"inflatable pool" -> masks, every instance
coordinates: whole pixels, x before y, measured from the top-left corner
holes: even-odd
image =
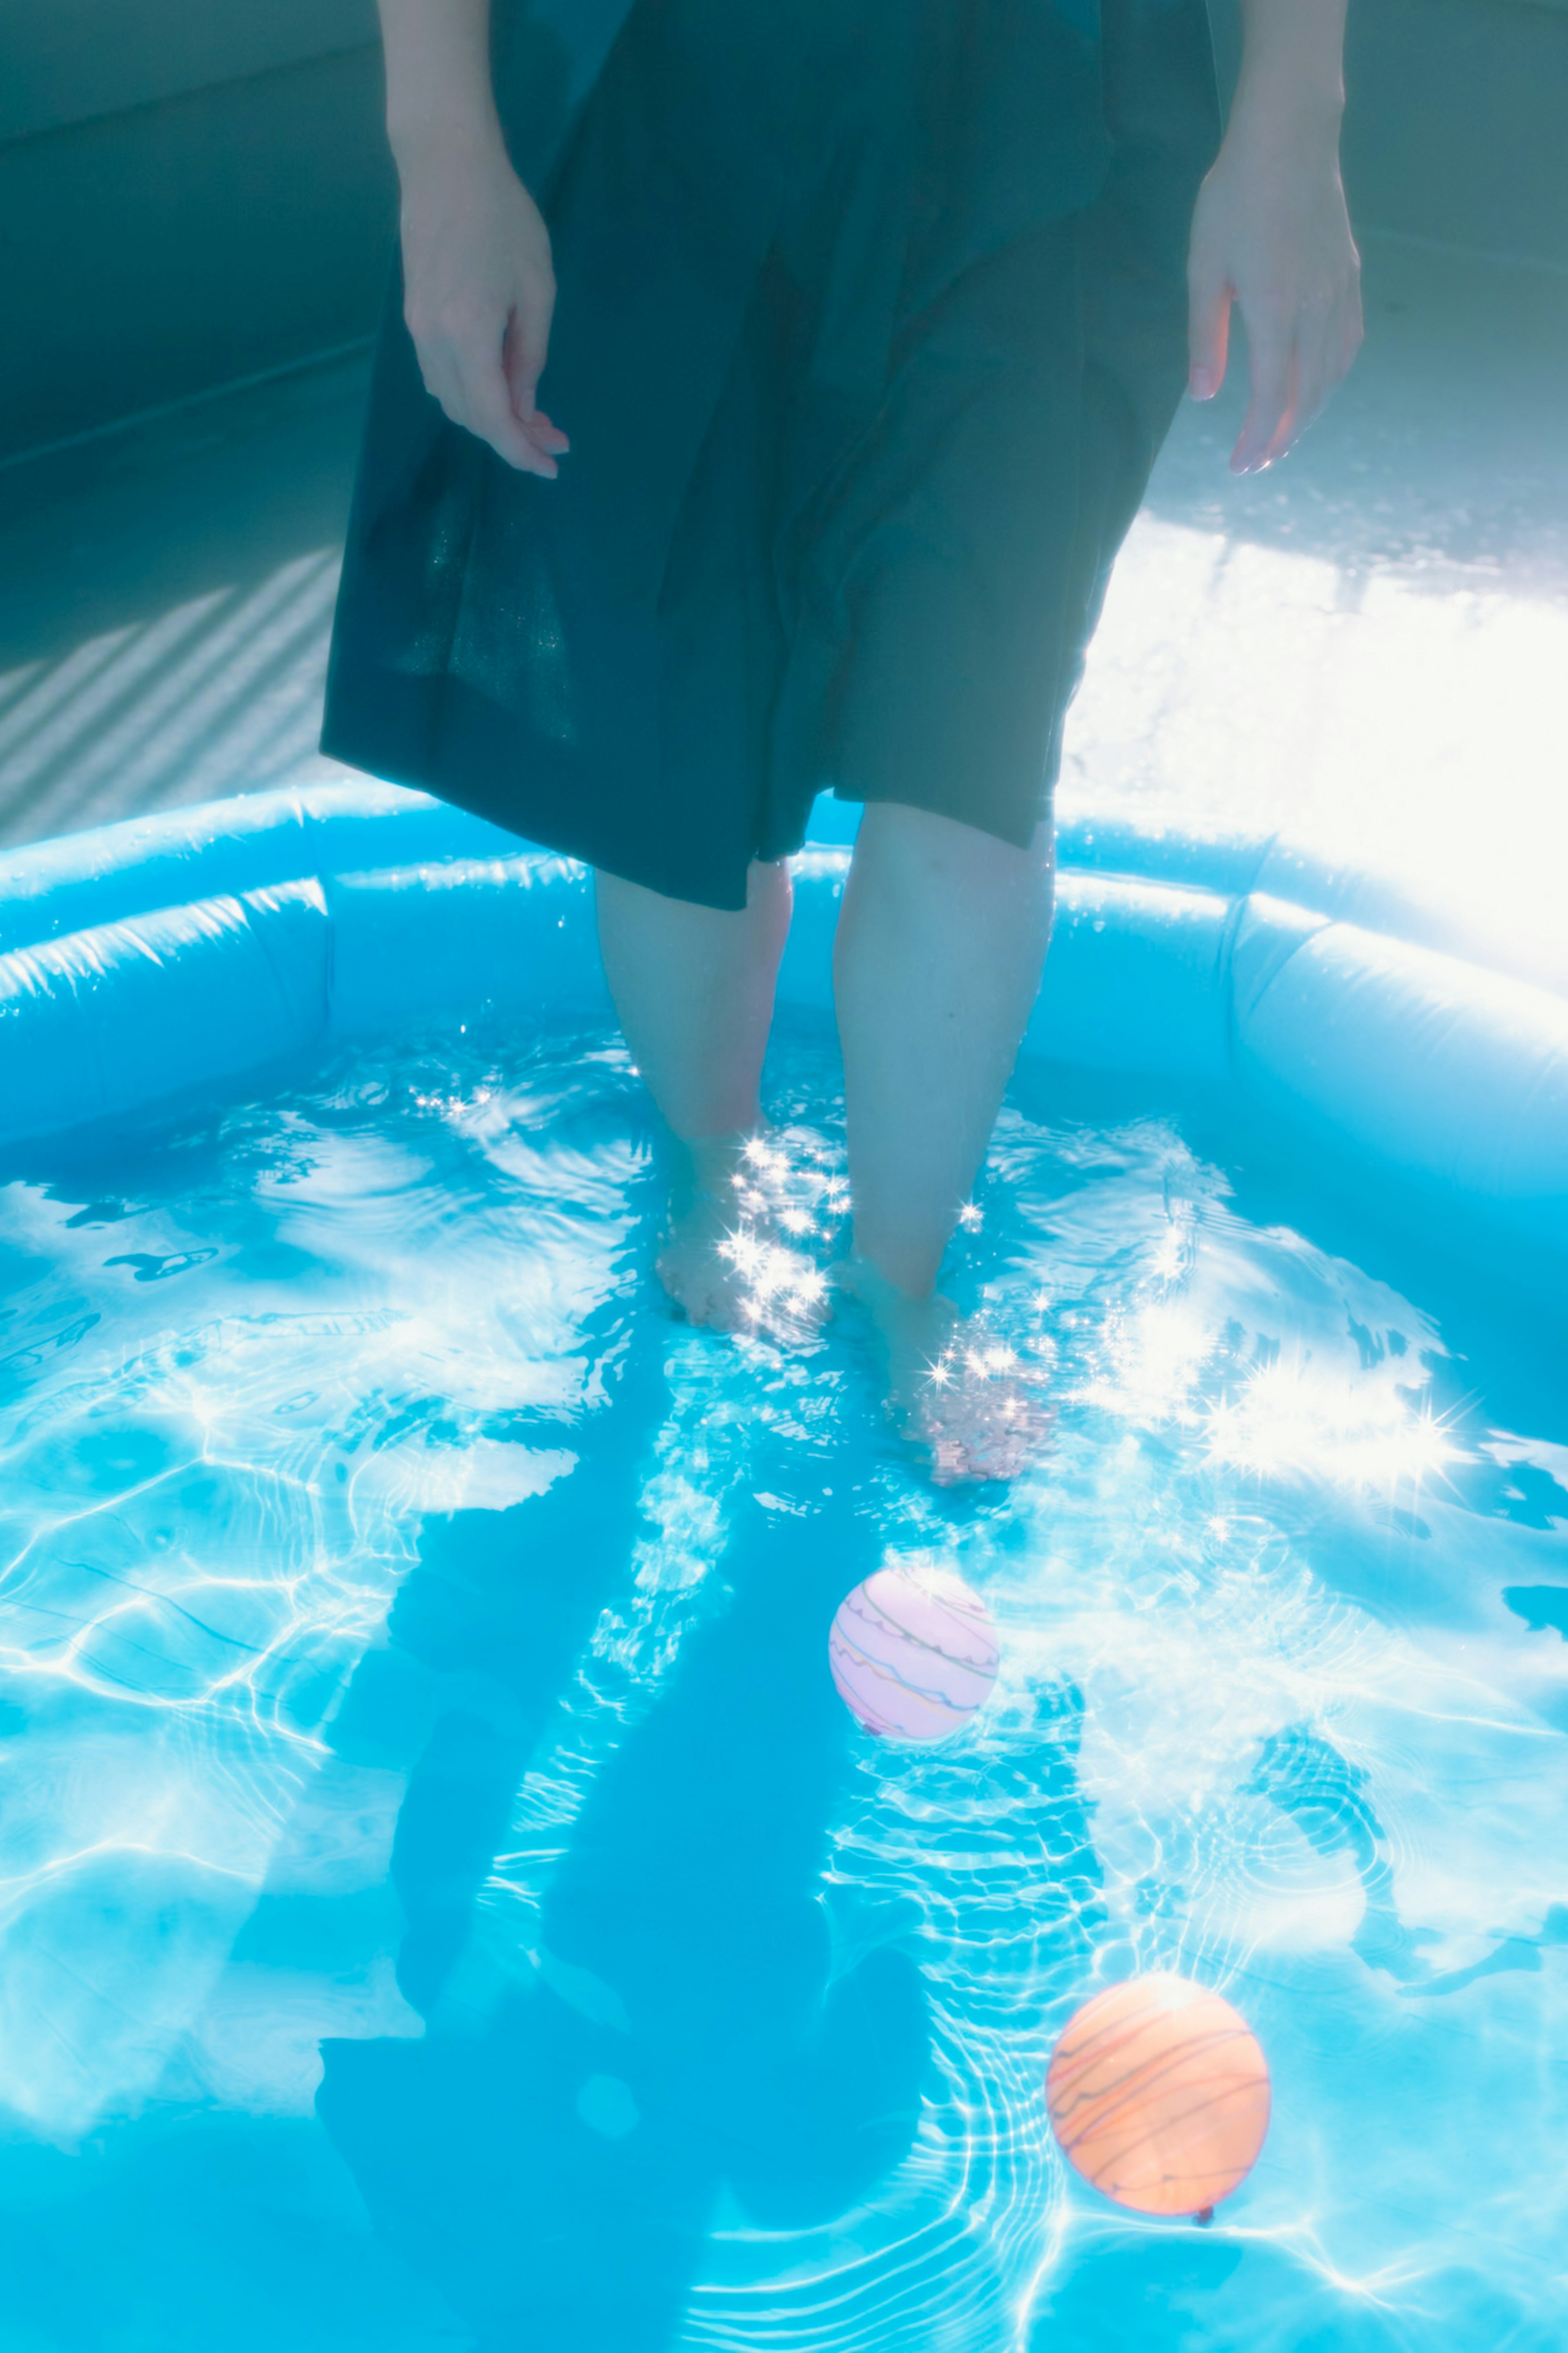
[[[1186,837],[1103,817],[1063,828],[1060,915],[1045,987],[960,1257],[965,1303],[1049,1380],[1053,1444],[1014,1488],[937,1493],[882,1423],[858,1334],[835,1323],[805,1348],[714,1339],[670,1322],[646,1274],[657,1198],[649,1118],[604,1002],[584,873],[414,794],[359,786],[256,796],[25,850],[0,882],[0,2103],[8,2347],[637,2353],[637,2348],[1434,2353],[1556,2347],[1567,2327],[1559,2124],[1568,1998],[1568,999],[1541,973],[1464,953],[1413,894],[1285,841]],[[1268,2054],[1275,2118],[1257,2168],[1208,2231],[1124,2214],[1065,2169],[1046,2117],[1052,2041],[1095,1988],[1141,1969],[1179,1969],[1237,2006]],[[1003,1656],[973,1722],[928,1751],[880,1743],[839,1703],[826,1657],[836,1609],[880,1566],[952,1567],[986,1599]],[[846,1208],[827,950],[848,850],[831,806],[800,867],[768,1092],[779,1125],[754,1178],[826,1262]]]
[[[595,988],[585,878],[480,821],[395,788],[346,786],[267,794],[54,841],[16,858],[0,896],[0,1143],[40,1136],[149,1105],[188,1086],[235,1081],[276,1059],[398,1021],[485,1002],[508,1010]],[[1058,932],[1027,1047],[1064,1064],[1233,1082],[1314,1136],[1568,1250],[1568,999],[1549,987],[1452,955],[1386,884],[1321,866],[1286,841],[1150,833],[1108,818],[1063,829]],[[828,1003],[827,937],[841,881],[849,809],[824,801],[820,840],[802,861],[796,926],[780,990],[784,1004]]]

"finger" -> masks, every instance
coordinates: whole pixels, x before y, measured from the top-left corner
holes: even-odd
[[[564,455],[571,448],[569,438],[542,411],[536,411],[532,417],[521,420],[523,429],[537,447],[553,456]]]
[[[1292,448],[1305,427],[1309,418],[1302,406],[1300,388],[1303,361],[1299,346],[1292,356],[1289,393],[1281,417],[1262,458],[1260,470],[1273,465]]]
[[[489,442],[508,462],[523,465],[527,470],[553,473],[552,459],[567,448],[566,438],[538,412],[531,420],[519,420],[510,415],[510,403],[501,403],[507,413],[500,417],[489,411],[481,391],[475,388],[473,369],[465,376],[463,353],[448,343],[427,343],[419,349],[421,373],[426,390],[451,423]],[[519,433],[530,443],[536,463],[520,448]],[[501,438],[498,443],[495,428],[499,424]]]
[[[553,288],[550,288],[543,295],[518,304],[510,315],[502,347],[502,362],[515,412],[521,420],[537,414],[537,389],[547,359],[553,305]]]
[[[1363,314],[1359,282],[1352,282],[1340,306],[1339,318],[1339,334],[1334,383],[1339,383],[1348,372],[1363,340]]]
[[[1348,371],[1361,339],[1359,297],[1352,289],[1349,298],[1335,301],[1304,320],[1299,332],[1297,350],[1297,378],[1289,439],[1298,440],[1326,406]]]
[[[553,474],[555,460],[566,452],[570,445],[564,436],[556,431],[542,429],[541,420],[536,417],[519,421],[521,432],[542,459],[548,460]]]
[[[1291,351],[1285,399],[1277,423],[1257,463],[1257,470],[1263,470],[1273,465],[1289,450],[1304,428],[1305,422],[1300,405],[1300,389],[1302,357],[1299,344],[1294,344]]]
[[[531,304],[520,303],[511,313],[502,348],[502,362],[514,413],[531,444],[546,458],[553,459],[570,450],[569,438],[537,405],[537,386],[548,352],[550,327],[553,306],[553,285]]]
[[[1284,448],[1300,438],[1321,412],[1331,386],[1331,316],[1325,310],[1305,314],[1298,325],[1289,440],[1270,455],[1283,455]]]
[[[558,470],[552,454],[536,445],[513,410],[510,389],[501,364],[501,351],[499,343],[478,351],[471,347],[458,354],[467,427],[494,449],[507,463],[521,470],[552,479]]]
[[[1226,370],[1232,291],[1224,277],[1194,269],[1189,275],[1189,394],[1199,401],[1213,398],[1222,385]]]
[[[1271,461],[1271,454],[1281,442],[1282,432],[1288,440],[1292,417],[1295,369],[1294,320],[1243,312],[1249,343],[1251,388],[1248,407],[1229,464],[1239,474],[1258,470]]]

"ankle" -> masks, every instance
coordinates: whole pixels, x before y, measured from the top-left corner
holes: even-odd
[[[844,1264],[850,1287],[858,1289],[870,1305],[874,1300],[893,1314],[904,1310],[918,1314],[927,1314],[935,1296],[942,1259],[923,1250],[868,1248],[856,1232]]]
[[[873,1261],[855,1250],[833,1269],[835,1282],[860,1303],[888,1343],[897,1348],[904,1341],[928,1343],[932,1330],[957,1318],[953,1303],[930,1287],[921,1293],[910,1292],[892,1281]]]
[[[736,1180],[744,1174],[748,1147],[761,1131],[761,1120],[751,1128],[719,1135],[687,1140],[671,1134],[667,1139],[671,1210],[679,1216],[700,1202],[731,1203],[738,1188]]]

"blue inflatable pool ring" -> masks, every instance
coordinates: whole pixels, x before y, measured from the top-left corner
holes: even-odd
[[[196,1086],[218,1085],[329,1041],[486,1002],[500,1010],[602,1000],[586,873],[445,805],[392,787],[356,784],[259,794],[55,840],[18,853],[0,886],[0,1145],[15,1145],[146,1108]],[[1226,1083],[1308,1137],[1568,1253],[1568,997],[1446,950],[1371,878],[1321,869],[1279,840],[1204,836],[1099,820],[1063,828],[1057,932],[1026,1049],[1061,1064]],[[830,938],[849,853],[850,810],[826,800],[797,877],[796,916],[779,989],[784,1004],[830,1004]]]

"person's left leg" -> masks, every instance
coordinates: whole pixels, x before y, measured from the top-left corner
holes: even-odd
[[[930,1300],[944,1252],[982,1163],[1040,981],[1052,919],[1054,872],[1052,828],[1042,823],[1025,849],[944,816],[889,802],[866,807],[835,942],[835,987],[844,1064],[856,1256],[912,1302]]]
[[[836,963],[856,1214],[856,1251],[839,1275],[874,1314],[889,1356],[890,1402],[910,1432],[930,1443],[938,1478],[1011,1475],[1043,1419],[1024,1372],[980,1332],[958,1332],[957,1310],[934,1291],[942,1254],[981,1163],[1037,988],[1048,937],[1054,882],[1049,807],[1066,707],[1095,622],[1116,546],[1134,513],[1158,438],[1151,403],[1180,390],[1152,371],[1148,280],[1117,224],[1081,215],[1046,220],[963,269],[910,322],[876,425],[809,512],[803,648],[826,670],[826,765],[840,792],[867,805]]]
[[[890,802],[868,806],[846,892],[836,946],[836,995],[844,1060],[855,1251],[837,1274],[870,1313],[888,1356],[889,1402],[909,1432],[929,1445],[939,1480],[1011,1475],[1026,1457],[1039,1431],[1039,1415],[1016,1377],[952,1360],[958,1311],[935,1290],[942,1260],[981,1166],[1040,982],[1054,905],[1053,828],[1042,822],[1025,849],[947,817]]]
[[[595,876],[598,934],[605,976],[632,1058],[671,1134],[672,1153],[669,1229],[656,1266],[666,1289],[694,1322],[729,1329],[742,1321],[746,1290],[723,1249],[736,1221],[733,1186],[747,1143],[761,1128],[760,1082],[793,898],[788,865],[782,860],[751,865],[745,910],[732,913],[677,900],[602,871]]]

